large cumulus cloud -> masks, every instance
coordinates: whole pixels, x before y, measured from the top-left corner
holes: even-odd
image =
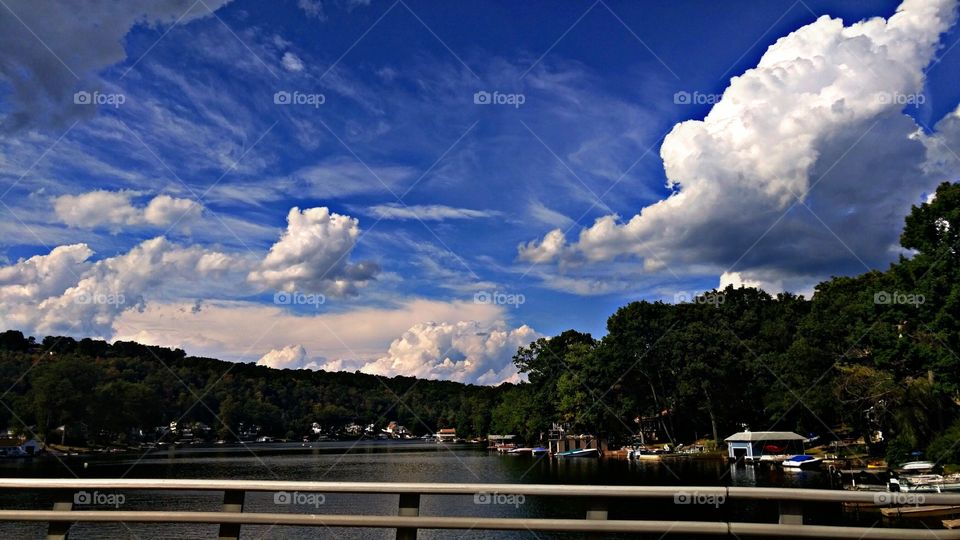
[[[376,266],[369,263],[352,264],[349,259],[359,234],[358,222],[351,217],[331,214],[327,208],[294,209],[284,235],[262,259],[250,252],[225,252],[198,245],[180,245],[161,236],[141,242],[127,252],[93,261],[93,249],[85,244],[58,246],[46,254],[37,255],[0,268],[0,328],[17,328],[31,333],[112,336],[115,321],[127,311],[145,309],[148,300],[164,302],[203,298],[237,298],[279,288],[310,291],[334,296],[353,293],[376,274]],[[160,195],[143,209],[109,213],[107,223],[159,219],[154,213],[171,216],[184,209],[175,199]],[[94,192],[94,198],[102,203],[104,198],[122,205],[126,199],[107,192]],[[81,212],[72,218],[83,220],[87,213]]]
[[[841,20],[824,16],[780,39],[767,50],[756,67],[733,79],[721,98],[704,119],[678,123],[665,139],[660,151],[673,195],[645,208],[624,223],[615,214],[602,217],[571,241],[558,229],[519,247],[519,259],[541,264],[560,263],[561,271],[622,257],[641,258],[646,271],[728,273],[725,278],[796,289],[832,273],[862,271],[865,266],[879,266],[892,258],[902,219],[911,206],[943,179],[924,166],[932,139],[922,134],[913,120],[903,114],[905,100],[923,90],[925,68],[934,57],[942,33],[956,22],[956,3],[952,0],[906,0],[890,19],[875,18],[845,26]]]
[[[354,293],[358,286],[373,278],[380,268],[373,262],[350,263],[347,256],[353,251],[360,234],[358,220],[349,216],[333,213],[324,207],[301,210],[294,206],[287,215],[288,227],[282,238],[272,246],[260,267],[250,273],[249,280],[268,288],[290,291],[298,290],[342,295]]]
[[[366,373],[385,375],[404,375],[432,379],[443,379],[482,384],[495,384],[507,381],[518,382],[519,376],[511,360],[519,347],[527,345],[541,335],[527,325],[511,328],[501,321],[486,327],[475,321],[461,321],[456,323],[428,322],[415,325],[392,343],[384,356],[363,365],[360,370]]]

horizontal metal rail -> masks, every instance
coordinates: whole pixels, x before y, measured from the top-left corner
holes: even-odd
[[[0,489],[59,490],[103,489],[108,490],[228,491],[263,492],[291,491],[325,493],[380,494],[414,493],[424,495],[469,495],[491,492],[531,496],[635,498],[669,498],[681,492],[723,496],[728,499],[784,501],[873,503],[878,492],[862,491],[787,488],[704,486],[609,486],[554,484],[435,483],[349,482],[273,481],[267,480],[146,479],[0,478]],[[922,493],[926,504],[947,505],[960,505],[960,493]]]
[[[601,486],[534,484],[325,482],[177,479],[66,479],[0,478],[0,490],[53,490],[58,501],[52,510],[0,510],[0,522],[50,522],[49,538],[65,538],[70,523],[172,523],[220,524],[221,538],[237,538],[241,525],[261,525],[389,528],[398,530],[398,538],[415,538],[418,529],[525,530],[547,532],[690,534],[736,537],[904,539],[923,538],[960,540],[960,530],[942,530],[803,525],[802,503],[845,503],[878,504],[878,495],[888,497],[888,502],[896,502],[898,496],[913,495],[834,490],[700,486]],[[682,494],[722,498],[725,504],[733,500],[780,502],[780,523],[765,523],[641,520],[608,520],[602,501],[609,499],[668,499]],[[475,495],[488,493],[544,497],[581,497],[590,499],[594,504],[585,519],[508,518],[437,516],[419,516],[419,498],[423,495]],[[399,515],[362,515],[243,512],[243,501],[245,492],[295,492],[301,493],[400,494]],[[73,495],[82,491],[157,491],[224,492],[223,510],[219,512],[177,511],[77,510],[71,505]],[[922,494],[924,504],[960,506],[960,494]]]
[[[695,534],[740,537],[878,539],[960,539],[960,531],[847,527],[724,522],[614,520],[596,522],[576,519],[475,518],[469,517],[407,517],[352,515],[320,515],[257,513],[113,511],[96,511],[68,512],[66,517],[59,511],[0,511],[0,521],[38,521],[43,522],[66,519],[78,522],[170,523],[220,524],[225,523],[274,526],[303,526],[479,530],[491,530],[549,532],[584,532],[686,535]]]

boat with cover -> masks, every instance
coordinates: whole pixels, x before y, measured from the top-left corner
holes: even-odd
[[[811,455],[794,455],[783,461],[781,464],[785,469],[801,469],[814,468],[819,466],[822,459]]]

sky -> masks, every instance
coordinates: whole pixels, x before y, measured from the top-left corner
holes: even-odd
[[[495,384],[522,379],[509,360],[518,347],[573,327],[602,337],[607,316],[631,300],[687,302],[699,292],[732,284],[811,295],[818,281],[886,267],[903,254],[897,243],[904,216],[960,170],[960,37],[955,0],[858,1],[500,2],[477,3],[371,0],[178,0],[125,2],[4,0],[0,4],[0,326],[34,335],[71,335],[185,348],[188,353],[281,368],[340,370]]]

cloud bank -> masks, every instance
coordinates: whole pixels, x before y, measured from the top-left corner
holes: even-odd
[[[943,179],[926,169],[927,146],[934,144],[903,111],[907,100],[923,90],[925,67],[933,60],[941,34],[956,22],[956,4],[951,0],[906,0],[889,19],[875,18],[847,26],[839,19],[824,16],[782,38],[768,48],[756,67],[735,78],[704,119],[678,123],[665,139],[660,150],[672,196],[646,207],[624,223],[616,214],[602,217],[571,241],[560,228],[518,247],[518,259],[536,264],[557,264],[561,272],[619,258],[640,258],[647,272],[665,271],[715,273],[737,272],[743,281],[797,289],[837,271],[855,272],[890,261],[904,216],[911,206]]]

